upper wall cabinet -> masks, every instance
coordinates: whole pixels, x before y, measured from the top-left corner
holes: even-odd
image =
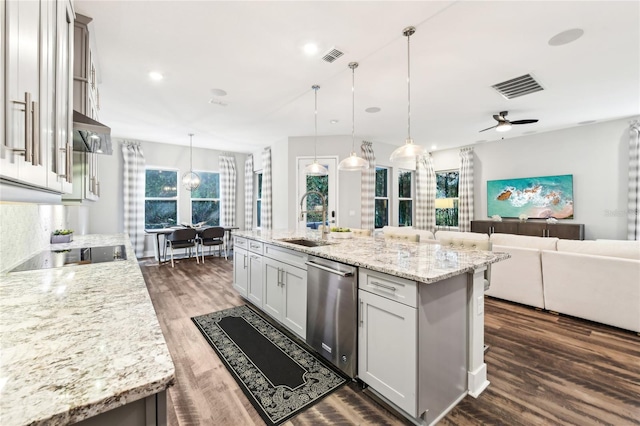
[[[99,95],[94,52],[91,46],[91,35],[88,25],[93,19],[77,13],[75,21],[73,35],[74,39],[73,78],[73,110],[77,111],[94,120],[98,121],[99,103]],[[74,188],[71,194],[63,197],[64,203],[77,203],[86,200],[98,201],[100,193],[100,183],[98,173],[98,153],[79,151],[73,153],[73,172]]]
[[[3,103],[1,108],[3,141],[0,147],[0,177],[6,181],[61,193],[71,191],[71,118],[71,97],[70,70],[72,58],[73,39],[71,34],[74,15],[70,0],[42,1],[5,1],[0,8],[0,18],[4,24],[6,36],[3,40],[4,55],[2,64],[4,71]]]

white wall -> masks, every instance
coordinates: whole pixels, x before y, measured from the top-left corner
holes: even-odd
[[[573,174],[574,219],[565,222],[585,224],[585,239],[626,239],[627,214],[629,118],[571,128],[557,131],[530,135],[475,145],[474,170],[475,191],[474,196],[474,211],[476,219],[487,219],[486,183],[489,180],[540,176]],[[434,152],[433,159],[435,170],[457,169],[459,165],[459,149]]]
[[[102,155],[98,157],[99,176],[101,181],[101,195],[99,200],[94,202],[88,201],[84,202],[83,207],[89,208],[87,233],[124,233],[123,192],[123,157],[121,145],[122,139],[114,139],[114,153],[110,156]],[[141,141],[141,145],[146,167],[160,167],[178,170],[178,181],[184,173],[189,171],[189,148],[183,146]],[[204,171],[219,172],[219,156],[225,152],[220,151],[193,147],[193,171]],[[226,153],[236,158],[237,191],[236,198],[236,226],[242,227],[244,223],[244,162],[246,158],[246,154]],[[189,192],[179,186],[178,193],[178,222],[190,222],[190,199]],[[153,236],[149,236],[145,242],[145,255],[152,255],[155,241]]]

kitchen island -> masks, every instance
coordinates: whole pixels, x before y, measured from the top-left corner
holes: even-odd
[[[55,268],[2,274],[0,285],[0,421],[3,426],[24,425],[60,425],[78,422],[84,425],[131,424],[166,424],[166,389],[174,384],[174,366],[134,252],[127,236],[123,234],[77,236],[71,243],[51,245],[50,250],[64,250],[85,247],[125,245],[126,259],[106,263],[80,264]]]
[[[234,287],[241,295],[304,339],[308,319],[299,307],[303,301],[308,305],[321,302],[307,299],[306,266],[314,256],[358,267],[357,302],[352,308],[358,312],[357,329],[358,379],[368,385],[371,392],[416,424],[435,424],[467,394],[476,397],[489,385],[484,360],[484,273],[489,265],[510,258],[507,253],[443,247],[438,244],[404,242],[376,237],[358,237],[320,241],[320,232],[311,230],[277,231],[239,231],[235,233],[234,274]],[[269,299],[271,288],[283,293],[282,301],[276,300],[277,310]],[[324,284],[309,281],[308,286]]]

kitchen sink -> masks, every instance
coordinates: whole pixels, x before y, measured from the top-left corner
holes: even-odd
[[[280,239],[279,241],[285,242],[287,243],[299,245],[307,247],[315,247],[322,246],[331,245],[332,243],[326,241],[316,240],[301,238],[296,238],[292,239]]]

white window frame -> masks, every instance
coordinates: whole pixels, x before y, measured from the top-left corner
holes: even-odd
[[[375,166],[376,170],[376,174],[378,169],[383,169],[387,170],[386,179],[386,197],[378,197],[375,193],[375,185],[376,179],[374,174],[374,228],[375,226],[375,221],[376,213],[375,209],[377,200],[387,200],[387,210],[386,225],[390,225],[390,220],[392,211],[391,206],[391,187],[392,173],[393,171],[391,167],[383,166]],[[375,228],[380,230],[381,228]]]
[[[218,201],[219,213],[219,219],[218,224],[209,224],[212,226],[219,226],[220,222],[220,206],[221,208],[220,198],[192,198],[192,192],[189,193],[190,202],[189,223],[191,224],[193,217],[193,205],[194,201],[197,202],[214,201]],[[219,183],[218,187],[219,191],[219,196],[221,191],[220,184],[220,174],[218,171],[214,171],[196,170],[195,172],[201,176],[202,176],[202,173],[213,174],[217,174],[218,176]]]
[[[398,213],[397,211],[398,226],[406,226],[400,222],[400,215],[401,211],[400,204],[403,201],[411,201],[411,224],[407,226],[413,226],[415,219],[415,204],[414,200],[415,194],[415,171],[408,169],[398,169],[397,190],[398,188]],[[400,175],[404,173],[409,173],[411,178],[410,193],[411,197],[401,197],[400,184]]]
[[[448,170],[443,170],[435,171],[436,179],[436,200],[443,198],[437,198],[437,178],[438,174],[442,174],[446,173],[457,172],[458,174],[458,194],[459,192],[459,182],[460,170],[458,169],[446,169]],[[439,227],[456,228],[459,226],[457,225],[453,225],[437,224],[437,214],[435,218],[436,220],[436,226]],[[452,200],[459,205],[459,197],[445,197],[445,199],[450,199]],[[436,201],[436,205],[438,202]]]
[[[160,166],[145,166],[145,197],[144,199],[146,207],[146,201],[174,201],[176,205],[176,217],[174,226],[180,224],[180,216],[179,201],[180,193],[179,170],[175,168],[171,168]],[[171,172],[176,174],[176,197],[146,197],[146,170],[155,170],[163,172]],[[145,211],[145,216],[144,220],[146,225],[146,208]]]
[[[254,211],[254,225],[253,223],[255,229],[261,229],[261,212],[258,206],[261,205],[262,200],[260,186],[263,176],[263,171],[262,170],[254,172],[254,183],[253,187],[254,189],[254,193],[253,197],[254,201],[253,205]],[[260,217],[260,223],[258,220]]]

